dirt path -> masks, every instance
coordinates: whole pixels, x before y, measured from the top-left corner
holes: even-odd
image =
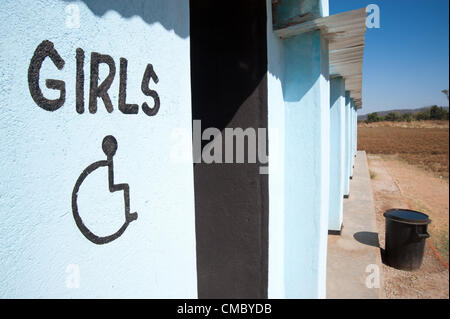
[[[383,156],[369,155],[369,168],[371,173],[376,212],[377,223],[381,248],[384,248],[385,221],[383,215],[386,210],[393,208],[411,208],[427,212],[433,221],[433,225],[430,230],[435,246],[440,245],[440,251],[447,252],[448,259],[448,223],[449,217],[448,212],[449,206],[448,181],[436,177],[414,166],[405,163],[391,156]],[[412,272],[402,271],[383,265],[385,296],[389,298],[449,298],[449,274],[448,269],[427,244],[423,266],[418,271]]]
[[[433,222],[429,227],[433,243],[445,261],[448,263],[449,253],[449,241],[448,237],[449,227],[449,184],[447,179],[438,178],[433,174],[407,164],[391,156],[383,157],[385,167],[396,183],[411,209],[422,211],[430,215]]]

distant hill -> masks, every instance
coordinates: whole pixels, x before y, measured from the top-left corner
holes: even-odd
[[[412,114],[418,113],[422,112],[431,108],[431,106],[427,107],[424,107],[416,109],[392,109],[394,110],[381,111],[377,112],[379,116],[384,116],[388,114],[388,113],[395,112],[399,114],[411,113]],[[368,114],[363,114],[365,115],[359,115],[358,117],[358,121],[363,121],[367,120]],[[449,107],[443,106],[444,109],[449,110]]]

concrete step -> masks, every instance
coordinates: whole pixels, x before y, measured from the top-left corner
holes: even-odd
[[[366,154],[364,151],[358,151],[355,161],[353,177],[350,183],[350,197],[344,200],[343,228],[340,235],[329,235],[328,240],[327,273],[327,298],[332,299],[377,299],[382,297],[382,273],[380,248],[376,220],[375,209]]]

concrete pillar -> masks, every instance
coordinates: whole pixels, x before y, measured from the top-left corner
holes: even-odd
[[[353,176],[354,156],[354,151],[353,153],[354,145],[354,101],[352,98],[350,101],[349,117],[350,123],[350,135],[349,137],[350,141],[349,150],[348,148],[350,163],[350,180]]]
[[[355,162],[355,154],[356,154],[354,150],[355,146],[355,111],[354,113],[355,107],[355,103],[353,99],[352,100],[352,106],[351,110],[352,118],[351,116],[352,127],[351,134],[352,144],[351,155],[352,162],[351,171],[351,176],[353,177],[354,168]]]
[[[357,109],[356,104],[354,104],[353,111],[353,116],[354,114],[353,121],[353,148],[354,166],[356,162],[356,161],[357,145],[356,143],[357,139],[356,140],[357,124],[357,115],[356,111]]]
[[[324,298],[326,286],[326,265],[329,201],[329,149],[330,101],[328,47],[327,41],[322,38],[320,31],[314,31],[284,40],[285,67],[284,72],[284,96],[286,112],[285,131],[285,249],[285,298]]]
[[[357,145],[358,137],[357,139],[358,125],[358,117],[357,108],[355,105],[354,112],[354,157],[356,157],[357,151]]]
[[[345,167],[346,152],[345,147],[345,88],[345,83],[343,77],[335,78],[330,81],[330,162],[330,197],[329,218],[328,229],[332,231],[341,231],[343,216],[343,201],[344,189]]]
[[[348,198],[350,194],[350,169],[351,165],[350,148],[350,144],[351,140],[350,135],[350,115],[351,103],[350,92],[346,90],[345,95],[345,157],[344,180],[344,198]]]
[[[355,138],[354,134],[355,130],[354,115],[355,107],[354,103],[352,104],[351,113],[352,131],[351,130],[352,136],[352,143],[351,147],[352,163],[353,164],[352,166],[353,168],[354,162],[354,152]],[[353,174],[352,175],[353,177]]]
[[[284,204],[285,190],[284,192],[285,180],[284,168],[285,162],[285,149],[284,145],[285,141],[285,107],[283,95],[283,89],[284,55],[283,53],[284,41],[277,37],[273,31],[272,12],[272,5],[271,0],[267,0],[267,25],[268,75],[267,79],[268,93],[268,143],[270,152],[269,175],[269,225],[268,298],[273,299],[285,299],[285,262],[284,258],[285,244],[285,235]]]

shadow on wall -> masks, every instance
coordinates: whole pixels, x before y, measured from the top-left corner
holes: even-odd
[[[111,10],[116,12],[124,18],[131,18],[137,16],[141,17],[147,24],[160,23],[166,30],[170,31],[172,30],[180,37],[185,38],[189,38],[189,16],[183,12],[189,12],[189,2],[184,0],[169,0],[159,1],[137,0],[79,0],[82,2],[97,16],[101,17],[106,13]],[[76,3],[80,1],[64,0],[69,3]]]
[[[320,1],[314,0],[284,0],[282,1],[278,1],[273,4],[274,20],[274,25],[285,25],[290,19],[294,19],[299,18],[311,20],[320,17],[321,11],[320,5]]]
[[[328,79],[328,74],[322,72],[321,68],[317,62],[323,63],[321,60],[320,51],[321,49],[320,32],[312,32],[306,35],[294,37],[284,40],[285,66],[283,87],[285,88],[284,93],[284,100],[287,102],[300,102],[320,78],[321,75]],[[311,52],[314,52],[313,56],[311,61]]]
[[[336,102],[340,97],[344,97],[343,95],[339,94],[339,90],[330,90],[330,108],[332,108]],[[330,85],[331,83],[331,78],[330,80]]]
[[[251,103],[251,99],[260,94],[259,88],[266,85],[267,59],[266,54],[255,54],[255,52],[267,52],[265,35],[259,35],[258,30],[265,21],[264,14],[258,1],[253,0],[243,5],[237,3],[233,5],[225,1],[204,1],[194,0],[190,2],[191,16],[190,26],[191,34],[191,75],[192,97],[192,119],[202,121],[202,130],[211,127],[216,128],[223,132],[226,127],[241,127],[241,123],[236,123],[236,116],[239,111],[246,112],[244,105]],[[202,149],[210,141],[202,140]],[[250,17],[257,14],[261,15],[259,19]],[[210,14],[214,12],[220,12],[220,15]],[[255,115],[248,113],[248,118]]]
[[[318,269],[325,269],[322,257],[326,233],[322,233],[322,215],[325,211],[321,206],[324,185],[321,176],[323,172],[320,167],[322,153],[325,149],[321,133],[326,127],[326,113],[330,109],[325,107],[329,103],[328,88],[324,85],[328,79],[328,69],[327,44],[321,36],[320,31],[314,31],[283,40],[284,59],[283,82],[283,89],[286,119],[285,124],[285,157],[284,161],[285,175],[284,185],[285,193],[284,239],[285,245],[284,252],[285,260],[284,271],[286,296],[298,298],[314,298],[322,295],[321,278]],[[299,248],[299,243],[308,243],[305,247]]]
[[[234,1],[190,0],[192,119],[201,120],[202,128],[214,127],[221,131],[225,128],[267,128],[267,98],[266,11],[265,2],[258,0]],[[267,175],[259,175],[259,164],[251,163],[236,164],[216,164],[196,163],[194,169],[198,294],[198,298],[267,298],[267,220],[268,216]],[[243,155],[248,158],[247,147]]]

